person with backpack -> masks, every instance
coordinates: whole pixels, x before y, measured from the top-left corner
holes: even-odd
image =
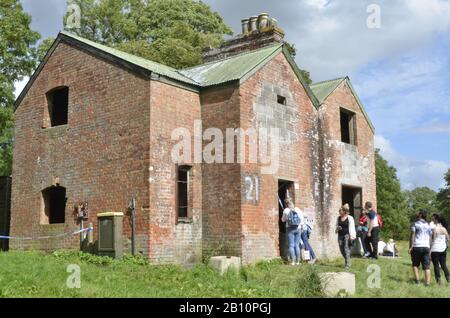
[[[283,212],[282,221],[286,223],[286,232],[288,237],[289,243],[289,248],[291,263],[291,265],[300,265],[300,248],[301,236],[303,220],[303,213],[299,208],[295,207],[291,200],[287,198],[286,203],[286,207]]]
[[[348,204],[345,204],[339,211],[339,215],[337,219],[336,226],[336,232],[338,235],[338,242],[341,253],[345,260],[345,267],[346,271],[350,270],[351,263],[350,259],[351,253],[351,247],[353,242],[356,238],[356,231],[354,218],[349,214],[350,209]]]
[[[367,235],[367,247],[370,253],[369,258],[378,259],[378,247],[380,228],[381,218],[378,214],[373,208],[372,202],[365,202],[365,208],[367,212],[369,221],[369,227]]]

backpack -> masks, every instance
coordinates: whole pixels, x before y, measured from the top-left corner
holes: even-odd
[[[300,225],[301,221],[299,216],[298,213],[292,210],[289,212],[288,221],[288,225],[291,226],[296,226],[298,227]]]
[[[379,228],[380,229],[382,229],[383,225],[383,221],[381,215],[377,213],[377,217]]]

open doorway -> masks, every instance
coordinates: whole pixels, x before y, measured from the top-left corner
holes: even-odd
[[[279,243],[280,255],[283,259],[287,259],[289,253],[289,249],[288,240],[286,234],[286,227],[285,223],[281,221],[281,220],[285,206],[285,202],[287,198],[291,198],[295,204],[295,199],[294,182],[290,181],[282,180],[278,180],[278,190],[279,222]]]
[[[350,208],[350,213],[356,220],[359,219],[360,214],[362,210],[362,190],[361,188],[346,186],[342,186],[342,205],[347,204],[349,204]]]

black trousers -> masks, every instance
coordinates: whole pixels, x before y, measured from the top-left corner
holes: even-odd
[[[441,276],[440,273],[440,269],[441,267],[443,271],[447,280],[450,278],[449,272],[446,264],[446,260],[447,252],[445,251],[443,252],[433,252],[431,253],[431,257],[433,264],[435,277],[436,281],[439,281]]]
[[[370,257],[377,258],[378,258],[378,252],[379,232],[379,227],[374,227],[372,230],[370,238],[368,235],[366,240],[368,252],[371,254]]]
[[[365,254],[370,251],[367,246],[367,232],[365,231],[359,231],[359,236],[361,239],[361,243]]]

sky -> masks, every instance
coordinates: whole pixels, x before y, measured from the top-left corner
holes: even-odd
[[[450,0],[259,0],[204,0],[213,10],[218,12],[236,33],[240,33],[240,19],[266,12],[278,20],[279,25],[285,30],[287,42],[294,43],[297,50],[296,62],[310,73],[314,82],[349,75],[376,129],[375,146],[380,149],[382,156],[395,167],[403,188],[407,190],[424,185],[436,190],[444,185],[443,177],[450,165]],[[32,27],[46,37],[55,36],[62,27],[62,18],[66,10],[66,0],[21,0],[25,10],[32,16]],[[379,28],[369,28],[367,22],[374,16],[373,5],[379,10]],[[26,83],[26,79],[15,86],[17,95]]]

